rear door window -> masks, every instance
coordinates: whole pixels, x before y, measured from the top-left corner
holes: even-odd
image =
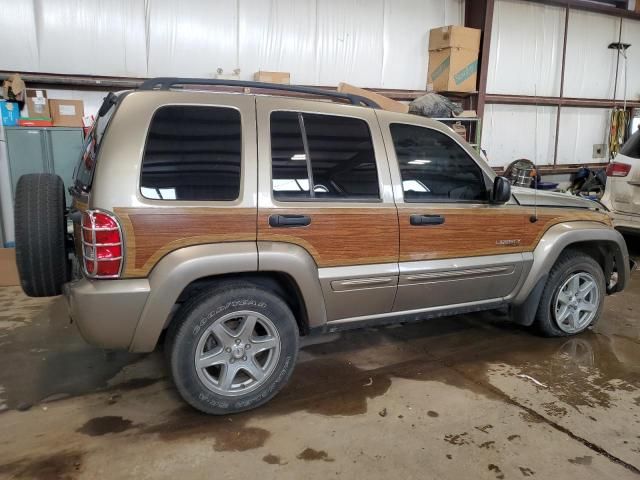
[[[380,197],[379,186],[374,149],[370,130],[366,121],[351,117],[283,111],[271,112],[271,121],[272,185],[274,198],[283,201],[310,200],[335,200],[377,201]]]
[[[224,107],[172,105],[159,108],[152,119],[142,162],[141,181],[141,194],[146,198],[158,200],[210,201],[232,201],[238,199],[240,194],[242,142],[240,113],[236,109]]]

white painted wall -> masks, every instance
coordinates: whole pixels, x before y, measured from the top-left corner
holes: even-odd
[[[491,46],[487,79],[487,93],[549,96],[558,96],[560,91],[560,83],[563,39],[564,35],[564,8],[514,0],[499,0],[495,3],[491,42]]]
[[[483,126],[482,149],[486,151],[491,166],[500,167],[508,165],[511,161],[522,158],[527,158],[539,165],[545,165],[552,164],[555,139],[555,126],[558,108],[545,106],[495,105],[486,105]]]

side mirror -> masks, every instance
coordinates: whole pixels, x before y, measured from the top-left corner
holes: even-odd
[[[511,184],[505,177],[497,176],[494,181],[493,187],[491,195],[491,203],[496,204],[503,204],[509,201],[511,197]]]

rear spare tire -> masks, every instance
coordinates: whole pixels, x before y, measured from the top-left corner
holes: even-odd
[[[64,183],[58,175],[40,173],[42,174],[29,174],[21,176],[17,184],[15,198],[15,225],[16,261],[22,288],[27,295],[33,297],[43,297],[59,295],[62,291],[62,285],[69,280],[69,262],[66,250],[66,225]]]

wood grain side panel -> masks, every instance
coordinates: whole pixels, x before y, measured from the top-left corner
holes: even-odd
[[[231,207],[227,208],[215,208],[197,207],[195,208],[116,208],[115,212],[121,223],[125,238],[126,260],[124,277],[135,277],[146,276],[160,259],[168,253],[179,248],[201,244],[234,241],[256,241],[256,209]]]
[[[513,207],[479,208],[475,207],[450,209],[412,205],[401,205],[399,209],[400,241],[400,261],[415,261],[450,258],[516,253],[534,250],[543,234],[553,225],[566,221],[589,220],[604,223],[608,222],[608,217],[600,213],[586,210],[551,208],[538,208],[538,222],[532,223],[528,220],[533,212],[531,208]],[[445,223],[441,225],[425,226],[411,226],[409,220],[411,214],[439,214],[445,216]],[[499,244],[504,241],[516,241],[518,244]]]
[[[399,247],[397,216],[395,208],[316,208],[287,208],[261,209],[258,216],[258,241],[278,241],[296,244],[306,249],[314,258],[319,267],[358,265],[381,263],[397,262]],[[310,215],[313,220],[308,227],[285,228],[274,228],[269,225],[269,215],[276,214]]]

